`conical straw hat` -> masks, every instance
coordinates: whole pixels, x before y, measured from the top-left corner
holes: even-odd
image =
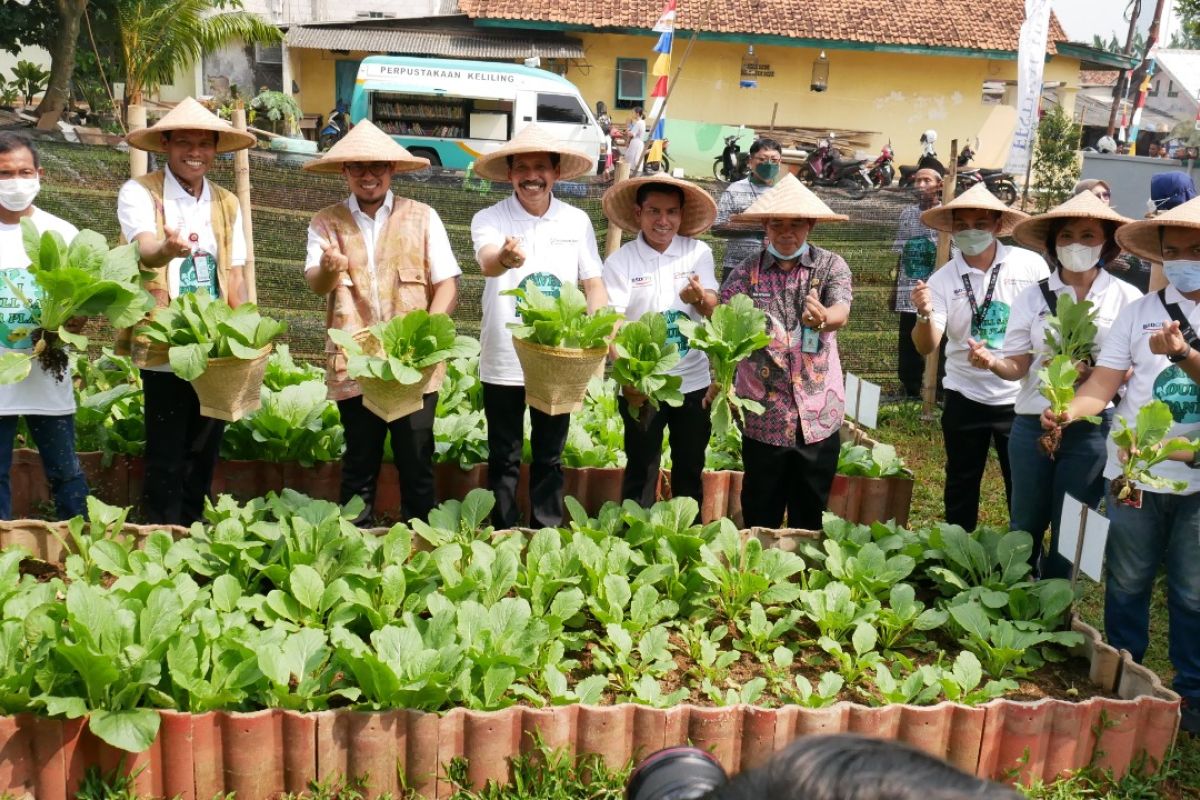
[[[532,153],[557,153],[560,157],[560,180],[568,180],[591,173],[596,166],[594,161],[584,153],[566,147],[546,129],[534,124],[528,124],[513,138],[495,151],[481,156],[475,162],[474,173],[489,180],[506,183],[509,179],[507,157]]]
[[[253,134],[239,130],[218,117],[193,98],[189,97],[179,103],[152,126],[131,132],[126,137],[126,141],[130,146],[146,151],[160,153],[165,152],[161,139],[161,134],[168,131],[196,130],[203,131],[213,131],[219,134],[216,147],[218,153],[232,152],[254,146],[257,140]]]
[[[623,230],[637,234],[641,229],[635,210],[637,193],[640,187],[650,184],[662,184],[680,189],[684,196],[682,219],[678,233],[684,236],[696,236],[711,227],[716,217],[718,207],[710,195],[700,187],[687,181],[661,174],[624,180],[612,186],[604,194],[602,200],[605,213],[611,221]]]
[[[321,173],[339,173],[346,162],[393,162],[397,172],[410,172],[428,167],[431,163],[426,158],[415,156],[368,120],[364,119],[353,126],[348,133],[320,158],[306,162],[301,166],[304,170]]]
[[[1002,221],[998,236],[1009,236],[1017,224],[1029,218],[1027,214],[1010,208],[989,191],[984,183],[978,183],[962,194],[949,202],[926,211],[921,216],[921,221],[926,227],[943,232],[953,232],[953,211],[965,209],[995,211],[1001,213]]]
[[[1200,196],[1151,219],[1135,221],[1124,226],[1117,232],[1116,239],[1123,250],[1153,262],[1161,262],[1163,258],[1161,248],[1160,230],[1167,227],[1200,229]]]
[[[1047,251],[1047,237],[1052,223],[1058,219],[1093,219],[1115,223],[1119,227],[1132,221],[1113,210],[1090,191],[1085,191],[1072,197],[1058,206],[1044,213],[1025,220],[1017,224],[1013,231],[1013,237],[1024,247],[1043,253]]]
[[[810,219],[816,221],[847,221],[849,217],[834,212],[798,179],[792,174],[788,173],[743,212],[732,217],[731,222],[759,222],[771,219],[788,218]]]

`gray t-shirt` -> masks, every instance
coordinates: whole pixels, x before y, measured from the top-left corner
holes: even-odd
[[[718,200],[718,210],[715,225],[719,226],[727,224],[732,216],[743,212],[771,187],[753,182],[749,177],[730,184]],[[762,248],[763,236],[761,228],[747,228],[745,233],[727,238],[722,267],[722,278],[736,266],[758,253]]]

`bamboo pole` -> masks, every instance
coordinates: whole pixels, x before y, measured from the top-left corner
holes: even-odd
[[[694,30],[674,75],[668,86],[668,90],[659,112],[648,129],[651,133],[656,130],[659,122],[665,114],[671,97],[677,85],[680,76],[696,41],[698,31]],[[630,167],[632,174],[639,175],[649,149],[644,147],[638,163]]]
[[[926,420],[932,419],[936,402],[937,377],[940,349],[940,343],[926,358],[922,387],[923,406],[922,417]],[[958,139],[953,139],[951,145],[948,174],[944,177],[942,202],[947,203],[954,199],[956,189],[958,149]],[[937,250],[937,269],[940,269],[949,261],[951,234],[939,231]]]
[[[135,178],[143,176],[148,172],[148,153],[138,148],[129,146],[130,164],[130,177]],[[130,104],[127,110],[128,130],[132,132],[146,127],[147,117],[145,105],[137,104]]]
[[[251,199],[251,191],[248,148],[234,152],[234,175],[236,192],[241,210],[243,230],[246,246],[246,262],[242,269],[248,302],[257,303],[255,263]],[[233,126],[240,130],[247,130],[247,116],[243,101],[238,100],[232,114]]]
[[[605,254],[606,258],[614,254],[620,247],[622,243],[622,230],[610,219],[608,225],[606,236]],[[618,163],[614,181],[614,185],[619,183],[629,178],[630,172],[630,167],[627,161],[623,160]]]
[[[769,129],[769,133],[773,135],[774,133],[777,114],[779,102],[775,102],[773,106],[770,123]]]

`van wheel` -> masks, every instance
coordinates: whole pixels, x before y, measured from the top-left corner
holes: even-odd
[[[429,167],[406,173],[407,177],[420,182],[428,181],[434,172],[435,168],[440,171],[442,164],[439,156],[436,151],[426,148],[414,148],[409,151],[415,156],[422,157],[428,159],[430,163]]]

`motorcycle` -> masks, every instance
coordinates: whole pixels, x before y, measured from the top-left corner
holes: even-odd
[[[903,188],[911,187],[916,172],[925,168],[933,168],[944,174],[946,170],[937,157],[935,146],[937,139],[937,131],[930,129],[922,133],[920,139],[922,154],[916,165],[900,165],[901,178],[899,184]]]
[[[873,163],[868,171],[871,182],[874,187],[879,188],[890,186],[893,182],[895,175],[893,150],[890,141],[882,150],[880,155]]]
[[[968,144],[959,155],[956,182],[956,194],[960,194],[978,183],[984,183],[991,193],[1007,205],[1012,205],[1018,199],[1018,191],[1014,179],[1002,169],[980,168],[970,168],[969,166],[975,155],[973,148]]]
[[[349,126],[346,114],[346,106],[340,102],[335,109],[330,112],[327,123],[318,133],[318,146],[321,151],[327,150],[343,138],[348,131]]]
[[[668,153],[669,147],[669,139],[662,139],[662,152],[660,161],[644,161],[643,170],[643,174],[652,174],[660,171],[667,175],[671,175],[671,164]]]
[[[721,154],[714,159],[713,173],[715,180],[731,183],[749,176],[749,154],[742,151],[738,142],[738,135],[725,136],[724,141],[725,145]]]
[[[843,189],[852,200],[861,199],[873,186],[865,160],[843,160],[833,145],[832,135],[829,139],[819,141],[818,146],[808,157],[800,169],[798,177],[807,184],[817,186],[831,186]]]

